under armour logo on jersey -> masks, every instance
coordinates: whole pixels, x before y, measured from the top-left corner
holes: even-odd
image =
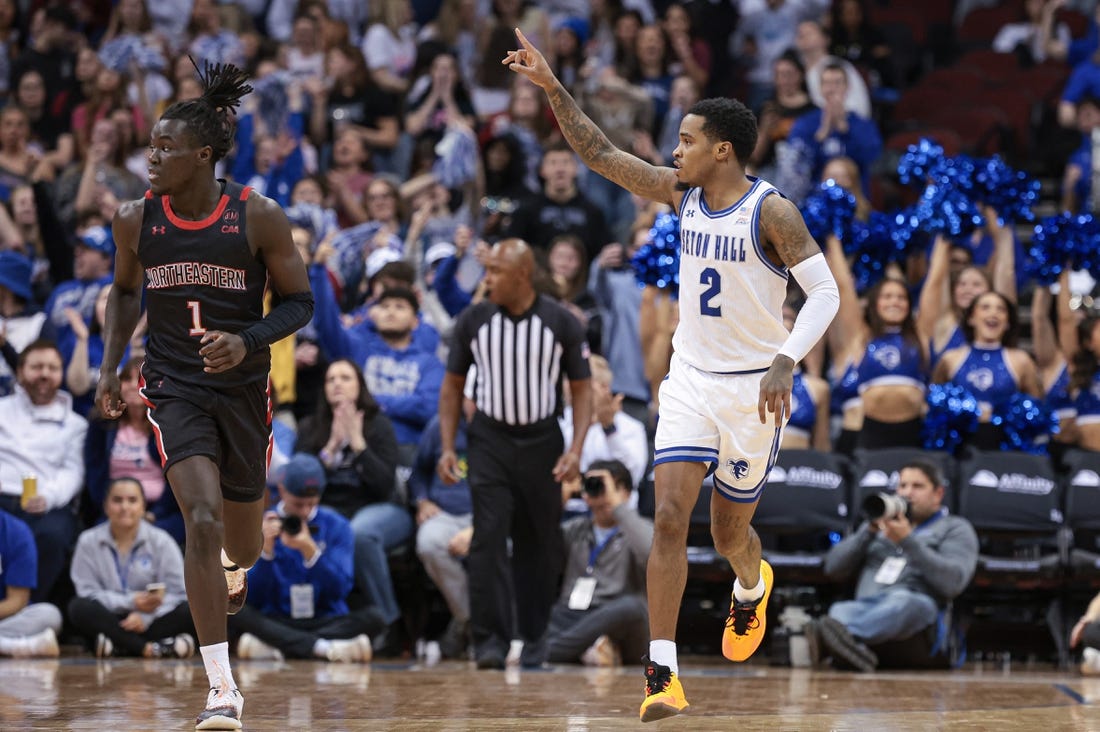
[[[684,214],[684,218],[693,218],[695,214],[695,210],[693,209],[688,209]]]
[[[730,458],[726,465],[727,469],[736,480],[742,480],[748,475],[750,468],[749,462],[743,458]]]
[[[163,225],[159,226],[151,226],[151,233],[154,235],[162,235],[166,233],[166,226]]]

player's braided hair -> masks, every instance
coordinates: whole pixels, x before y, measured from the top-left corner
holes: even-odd
[[[212,148],[212,162],[216,162],[225,156],[233,146],[236,120],[235,108],[240,106],[242,97],[253,91],[247,82],[247,74],[233,64],[212,64],[205,61],[203,70],[199,70],[192,57],[202,88],[202,94],[198,99],[173,103],[161,116],[161,120],[176,119],[184,121],[199,142]]]

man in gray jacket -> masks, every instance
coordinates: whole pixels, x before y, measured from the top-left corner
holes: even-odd
[[[964,591],[975,571],[979,548],[977,536],[971,524],[963,518],[951,515],[943,505],[945,481],[937,466],[924,460],[911,460],[900,471],[896,495],[909,503],[909,513],[889,510],[879,519],[862,523],[858,530],[831,548],[825,559],[825,572],[832,578],[844,580],[859,572],[855,600],[833,603],[827,616],[811,622],[806,629],[812,661],[829,654],[862,671],[872,671],[879,661],[869,646],[910,637],[935,623],[940,609]]]
[[[585,473],[582,492],[591,514],[571,519],[562,525],[565,553],[565,568],[561,595],[552,608],[548,629],[542,640],[540,657],[553,663],[574,663],[581,661],[588,665],[608,666],[621,664],[621,657],[639,658],[649,650],[648,613],[645,594],[646,568],[653,535],[653,524],[630,505],[632,478],[626,467],[618,460],[594,461]]]

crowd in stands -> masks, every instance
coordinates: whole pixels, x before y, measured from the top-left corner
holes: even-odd
[[[311,323],[272,349],[273,451],[263,559],[254,571],[248,609],[233,622],[243,658],[310,657],[355,661],[411,648],[410,624],[394,572],[417,557],[451,615],[438,638],[445,656],[465,657],[470,639],[470,593],[465,574],[474,525],[465,461],[478,378],[470,378],[456,444],[462,481],[441,482],[435,468],[441,452],[439,401],[457,316],[485,296],[483,274],[496,242],[520,237],[536,251],[535,289],[561,302],[578,321],[590,352],[592,424],[581,451],[581,474],[604,485],[563,484],[563,595],[547,610],[550,636],[529,662],[633,658],[645,639],[643,549],[653,529],[636,510],[650,459],[656,388],[667,369],[678,304],[669,292],[637,284],[630,262],[662,210],[585,169],[560,135],[542,92],[500,64],[520,27],[613,143],[655,164],[670,164],[681,118],[700,97],[735,95],[757,112],[760,136],[747,167],[800,204],[819,180],[832,179],[855,196],[861,219],[901,196],[892,167],[905,135],[925,132],[977,154],[993,143],[1016,164],[1052,181],[1044,206],[1094,213],[1093,158],[1100,128],[1100,5],[1062,0],[959,0],[909,28],[886,0],[540,0],[239,0],[0,0],[0,503],[3,573],[0,619],[20,613],[19,633],[49,651],[63,617],[98,655],[190,656],[179,555],[184,522],[159,466],[155,435],[139,396],[143,327],[134,337],[120,373],[127,410],[120,421],[103,420],[94,403],[114,245],[109,227],[120,202],[144,196],[148,130],[169,104],[199,96],[195,63],[233,63],[247,69],[254,89],[240,110],[235,149],[217,170],[283,205],[308,272],[317,308]],[[841,314],[798,373],[784,448],[850,453],[857,448],[920,447],[926,393],[932,383],[958,383],[974,393],[983,412],[966,448],[1001,449],[1000,408],[1020,393],[1047,400],[1062,420],[1050,449],[1100,450],[1100,345],[1089,273],[1072,273],[1050,289],[1022,279],[1018,264],[1029,238],[986,205],[983,226],[957,241],[943,235],[865,292],[859,290],[839,239],[821,241],[841,291]],[[996,51],[1013,70],[1041,69],[1058,80],[1056,93],[1034,98],[1026,128],[999,127],[997,139],[975,138],[952,119],[902,116],[903,101],[931,75],[975,51]],[[621,542],[584,607],[569,595],[589,556],[586,542]],[[966,18],[993,10],[1006,21],[975,39]],[[34,573],[7,553],[14,544],[36,555]],[[572,442],[573,406],[559,416],[566,447]],[[1051,142],[1029,159],[1012,140]],[[793,320],[801,293],[790,292],[788,314]]]

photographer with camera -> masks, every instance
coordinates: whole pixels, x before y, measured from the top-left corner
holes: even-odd
[[[950,515],[943,503],[946,482],[937,465],[915,458],[900,469],[896,494],[873,494],[862,503],[866,519],[859,529],[831,548],[825,559],[825,572],[833,579],[846,580],[859,572],[855,600],[834,602],[826,616],[813,621],[805,629],[814,666],[827,655],[861,671],[873,671],[878,665],[878,658],[870,646],[911,637],[935,624],[939,610],[966,588],[974,573],[978,557],[978,539],[973,527],[965,518]]]
[[[546,650],[546,660],[552,663],[583,663],[593,666],[618,666],[623,656],[634,660],[647,653],[649,640],[647,607],[645,593],[646,568],[653,535],[653,523],[631,507],[632,478],[626,467],[618,460],[594,461],[584,475],[582,493],[591,515],[575,517],[562,525],[565,554],[565,568],[561,595],[553,606],[543,646]]]
[[[241,633],[236,652],[241,659],[270,660],[318,658],[331,661],[368,662],[373,654],[369,636],[380,632],[386,624],[374,607],[350,611],[345,600],[352,587],[354,540],[350,522],[335,510],[319,504],[326,484],[325,468],[316,456],[299,452],[281,469],[276,480],[280,502],[263,516],[263,546],[259,561],[249,572],[249,592],[246,605],[229,620],[231,630]]]

